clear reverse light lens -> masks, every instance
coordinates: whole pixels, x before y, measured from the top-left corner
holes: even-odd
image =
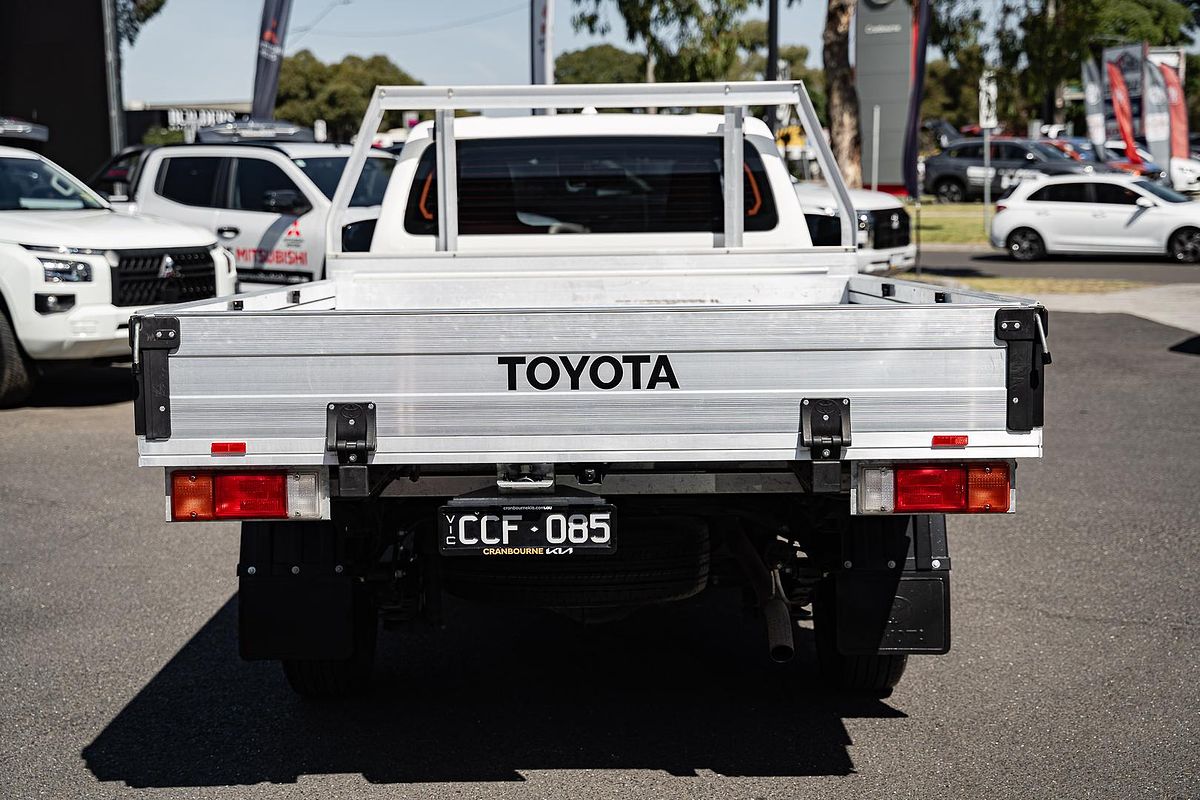
[[[93,278],[92,268],[90,264],[84,262],[69,260],[38,257],[43,267],[44,281],[52,283],[64,283],[91,282]]]
[[[860,511],[864,513],[891,513],[894,509],[895,502],[894,495],[894,477],[893,470],[888,467],[864,467],[860,474],[859,492],[860,504]]]
[[[321,519],[321,499],[317,472],[290,472],[287,477],[287,509],[289,517],[303,519]]]

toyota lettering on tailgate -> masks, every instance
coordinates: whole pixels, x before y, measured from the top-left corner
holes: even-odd
[[[625,388],[653,390],[661,386],[671,389],[680,389],[669,356],[663,355],[639,354],[635,355],[565,356],[502,356],[497,359],[499,365],[507,367],[507,387],[509,391],[517,391],[520,384],[542,391],[553,389],[561,384],[570,390],[580,390],[583,384],[589,384],[597,389],[608,390],[620,387]]]

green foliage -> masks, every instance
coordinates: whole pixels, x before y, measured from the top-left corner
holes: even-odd
[[[117,24],[117,34],[119,39],[133,45],[143,24],[161,11],[167,0],[117,0],[116,4]]]
[[[151,145],[181,144],[185,142],[184,130],[174,130],[167,128],[159,127],[148,129],[144,134],[142,140],[142,144]]]
[[[275,113],[278,118],[310,127],[318,118],[326,121],[331,141],[347,141],[356,133],[375,87],[381,85],[417,85],[421,83],[382,55],[368,57],[348,56],[336,64],[324,64],[307,49],[284,58],[281,68]],[[385,128],[401,125],[399,112],[389,112],[384,121]]]
[[[926,99],[922,110],[929,116],[941,116],[956,124],[973,121],[977,108],[977,84],[987,50],[987,61],[996,71],[1000,120],[1016,130],[1023,130],[1028,119],[1050,117],[1056,90],[1065,82],[1078,80],[1083,60],[1097,55],[1104,46],[1127,42],[1147,41],[1150,45],[1182,45],[1191,42],[1190,32],[1200,23],[1200,0],[1001,0],[997,6],[977,0],[935,0],[931,40],[945,55],[947,60],[928,64]],[[985,26],[983,9],[995,10],[994,30]]]
[[[555,83],[570,84],[597,83],[635,83],[645,80],[645,57],[607,44],[602,44],[575,51],[564,52],[555,59]]]
[[[605,12],[611,7],[621,19],[629,43],[641,42],[655,62],[655,78],[660,81],[704,81],[725,79],[737,66],[744,50],[741,17],[749,8],[759,6],[762,0],[573,0],[577,10],[573,18],[574,28],[594,34],[608,34],[613,28]]]

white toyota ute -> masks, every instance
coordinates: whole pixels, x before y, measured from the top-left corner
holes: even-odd
[[[1017,460],[1041,456],[1047,347],[1045,310],[1030,301],[858,273],[856,213],[802,83],[754,83],[496,87],[377,87],[332,203],[326,236],[329,279],[142,313],[131,321],[140,390],[133,414],[141,466],[164,470],[165,516],[177,523],[240,522],[238,647],[246,660],[279,660],[293,689],[306,696],[342,695],[368,686],[379,628],[441,623],[444,597],[484,607],[543,607],[577,620],[606,620],[706,593],[749,604],[762,622],[765,658],[788,660],[810,612],[822,679],[847,691],[884,692],[897,684],[910,656],[945,654],[951,644],[947,514],[1006,515],[1017,510]],[[792,182],[768,129],[743,109],[794,103],[838,201],[840,246],[813,246]],[[413,129],[393,171],[368,250],[339,248],[345,214],[386,110],[429,109],[436,118]],[[722,114],[572,113],[577,109],[641,109],[722,108]],[[458,116],[470,110],[556,108],[558,115],[507,117]],[[409,639],[406,658],[421,658],[421,639]]]
[[[116,213],[105,201],[64,170],[38,154],[18,148],[0,147],[0,406],[18,403],[30,393],[42,362],[61,362],[130,356],[128,325],[131,314],[147,307],[214,298],[233,293],[237,275],[231,255],[205,230],[174,222]]]

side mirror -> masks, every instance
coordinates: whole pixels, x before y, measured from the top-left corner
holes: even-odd
[[[1156,206],[1155,202],[1149,198],[1144,196],[1139,196],[1135,201],[1137,206],[1144,209],[1152,208]]]
[[[377,222],[377,219],[366,219],[344,225],[342,231],[342,251],[347,252],[369,252]]]
[[[281,189],[277,190],[268,190],[263,193],[263,211],[282,214],[301,215],[310,210],[311,206],[299,191],[288,189]]]

